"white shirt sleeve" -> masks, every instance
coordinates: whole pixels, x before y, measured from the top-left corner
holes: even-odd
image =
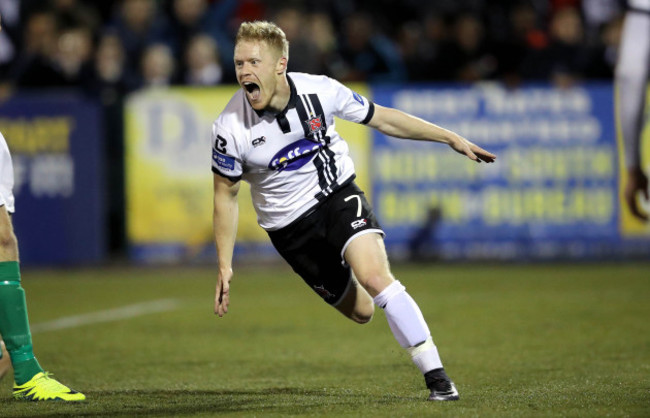
[[[333,89],[336,93],[335,104],[336,102],[335,116],[352,122],[365,124],[369,122],[374,113],[374,105],[371,101],[350,89],[334,79],[330,79]]]
[[[239,181],[243,175],[242,159],[234,137],[217,122],[214,122],[212,130],[212,171],[217,174],[229,179],[234,182]]]

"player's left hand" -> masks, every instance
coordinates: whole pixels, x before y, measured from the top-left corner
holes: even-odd
[[[459,135],[454,133],[449,140],[449,146],[457,152],[466,156],[472,160],[479,163],[483,161],[484,162],[491,163],[495,161],[497,156],[487,151]]]

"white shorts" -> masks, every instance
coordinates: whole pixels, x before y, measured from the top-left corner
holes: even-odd
[[[5,206],[8,213],[14,213],[15,209],[14,203],[15,201],[13,193],[14,177],[13,166],[10,153],[6,141],[0,132],[0,206]]]

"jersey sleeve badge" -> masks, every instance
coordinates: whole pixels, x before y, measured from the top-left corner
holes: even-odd
[[[220,153],[213,149],[212,157],[213,161],[219,169],[228,172],[232,172],[235,168],[235,159],[227,155]]]

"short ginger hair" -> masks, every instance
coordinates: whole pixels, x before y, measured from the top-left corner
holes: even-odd
[[[240,26],[235,39],[235,46],[241,41],[265,41],[280,57],[289,58],[289,43],[283,30],[274,23],[266,21],[256,21],[252,22],[243,22]]]

